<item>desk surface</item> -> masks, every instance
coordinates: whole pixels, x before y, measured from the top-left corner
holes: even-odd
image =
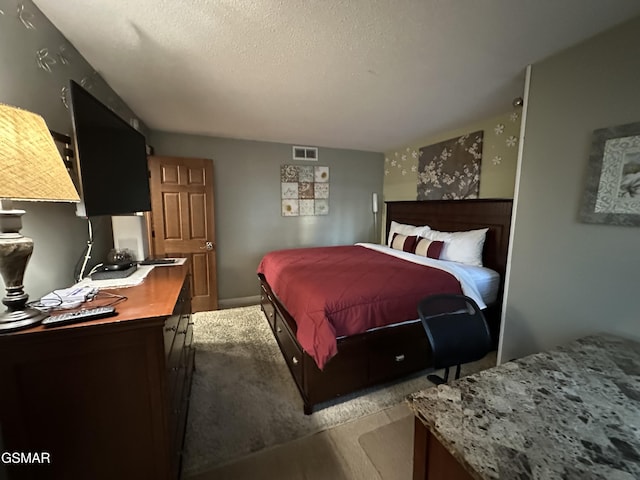
[[[532,355],[436,388],[427,389],[411,395],[408,400],[416,415],[426,427],[475,479],[586,479],[631,480],[640,478],[640,343],[616,337],[603,335],[587,337],[550,351]]]

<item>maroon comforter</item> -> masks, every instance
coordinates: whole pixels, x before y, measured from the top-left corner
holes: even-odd
[[[454,276],[438,269],[420,265],[360,246],[338,246],[283,250],[270,252],[262,259],[257,272],[263,274],[274,292],[297,323],[297,339],[302,347],[322,369],[329,359],[337,353],[337,337],[357,334],[373,328],[418,318],[417,307],[419,300],[429,295],[441,293],[461,293],[460,284]]]

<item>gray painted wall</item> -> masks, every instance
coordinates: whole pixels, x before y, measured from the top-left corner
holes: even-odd
[[[508,281],[501,355],[502,361],[532,353],[593,332],[604,331],[631,337],[640,337],[640,296],[638,292],[640,228],[579,223],[578,217],[586,176],[592,131],[599,128],[640,121],[640,57],[637,52],[640,17],[619,27],[534,65],[532,71],[519,183],[517,191],[510,275]]]
[[[292,160],[292,145],[197,136],[152,131],[148,139],[158,155],[209,158],[214,161],[217,252],[219,296],[224,306],[226,300],[258,295],[259,289],[256,274],[257,265],[266,252],[276,249],[326,245],[350,244],[360,241],[371,241],[373,237],[372,193],[376,192],[381,197],[383,178],[383,155],[379,153],[323,148],[319,148],[318,162],[301,162]],[[330,174],[330,213],[326,216],[281,217],[280,168],[282,164],[328,165]]]
[[[0,0],[0,92],[0,102],[20,107],[42,115],[51,129],[68,134],[72,134],[70,113],[65,107],[61,99],[62,88],[67,85],[71,78],[79,83],[84,79],[92,94],[111,107],[127,121],[134,115],[131,111],[75,49],[36,7],[29,1],[24,2],[23,22],[18,16],[15,0]],[[88,236],[87,220],[76,217],[74,204],[63,204],[22,202],[15,204],[27,212],[23,218],[23,234],[34,239],[35,248],[25,276],[25,289],[33,300],[55,288],[61,288],[75,283],[73,276],[74,268],[82,256]],[[102,260],[112,245],[112,235],[109,217],[101,217],[94,220],[96,243],[92,264]],[[47,48],[48,55],[42,57],[42,63],[48,66],[50,71],[40,68],[37,59],[37,52]]]

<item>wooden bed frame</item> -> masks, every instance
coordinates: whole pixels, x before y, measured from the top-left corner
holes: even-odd
[[[311,414],[315,405],[361,389],[400,378],[409,374],[429,368],[431,363],[430,350],[426,335],[420,322],[376,330],[344,338],[338,339],[338,354],[330,360],[322,372],[312,358],[302,350],[296,339],[296,322],[276,296],[263,276],[259,275],[261,286],[261,307],[273,331],[288,366],[302,396],[305,414]],[[392,220],[403,224],[428,225],[433,229],[441,231],[463,231],[488,227],[483,254],[483,265],[501,274],[501,283],[497,301],[484,311],[497,345],[511,219],[512,199],[478,199],[473,200],[439,201],[408,201],[386,202],[387,219],[386,224],[387,235]]]

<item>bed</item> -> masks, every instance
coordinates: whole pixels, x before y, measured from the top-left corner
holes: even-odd
[[[258,275],[261,289],[261,306],[303,399],[305,414],[311,414],[315,406],[332,399],[368,387],[398,379],[429,367],[431,362],[429,346],[421,323],[415,320],[399,322],[368,329],[362,333],[343,334],[337,326],[334,339],[335,351],[330,347],[324,356],[310,349],[305,331],[304,323],[295,319],[282,299],[282,286],[278,278],[259,269]],[[392,222],[414,225],[429,225],[432,229],[444,232],[459,232],[487,228],[482,257],[483,265],[499,274],[494,297],[484,311],[497,344],[510,227],[512,203],[511,199],[477,199],[450,201],[411,201],[387,202],[386,231],[388,235]],[[289,295],[290,309],[300,315],[300,311]],[[415,309],[417,302],[401,307]],[[440,288],[456,288],[449,283]],[[368,250],[376,246],[359,245]],[[366,255],[382,255],[373,252]],[[401,308],[397,303],[393,308]],[[336,252],[343,251],[336,247]],[[272,288],[275,283],[279,288]]]

